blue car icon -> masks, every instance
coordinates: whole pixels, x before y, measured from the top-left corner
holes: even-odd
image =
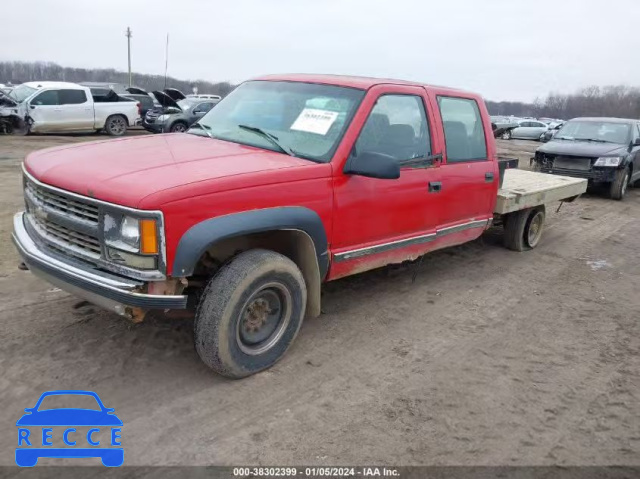
[[[26,413],[17,421],[18,431],[18,446],[15,457],[17,466],[28,467],[35,466],[39,458],[43,457],[56,458],[86,458],[99,457],[105,467],[116,467],[122,465],[124,458],[123,449],[120,442],[122,422],[114,413],[114,409],[105,407],[96,392],[76,390],[58,390],[43,393],[33,408],[24,409]],[[94,398],[99,408],[94,409],[74,408],[63,408],[47,409],[41,408],[42,401],[49,396],[88,396]],[[65,446],[71,447],[54,447],[51,441],[52,427],[65,426],[62,436]],[[101,447],[95,436],[100,433],[101,427],[110,429],[110,447]],[[90,426],[86,435],[87,447],[76,447],[81,441],[81,436],[75,427],[85,427]]]

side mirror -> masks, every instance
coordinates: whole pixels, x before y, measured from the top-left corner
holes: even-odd
[[[633,143],[634,148],[636,146],[640,146],[640,138],[636,138]]]
[[[35,109],[36,107],[36,105],[31,104],[29,105],[30,109]]]
[[[350,174],[379,179],[398,179],[400,176],[400,168],[394,157],[381,153],[369,151],[365,151],[350,159],[344,172]]]

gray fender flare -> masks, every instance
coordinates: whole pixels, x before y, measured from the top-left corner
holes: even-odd
[[[247,234],[278,230],[295,230],[302,231],[310,237],[314,244],[321,280],[325,277],[329,266],[328,245],[327,238],[323,223],[317,213],[309,208],[301,207],[277,207],[242,212],[212,218],[201,222],[193,226],[185,232],[179,241],[174,259],[172,273],[174,277],[192,275],[197,262],[211,245],[225,239]]]

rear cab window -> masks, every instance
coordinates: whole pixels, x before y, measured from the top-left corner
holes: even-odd
[[[87,101],[87,97],[85,91],[81,90],[71,89],[64,89],[59,91],[59,101],[61,105],[78,104],[82,104]]]
[[[449,96],[436,96],[442,119],[445,138],[445,146],[448,163],[476,161],[486,161],[488,156],[485,132],[479,107],[475,99]]]

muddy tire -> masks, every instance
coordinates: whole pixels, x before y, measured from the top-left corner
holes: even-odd
[[[121,136],[125,134],[127,130],[127,119],[121,115],[113,115],[108,117],[105,123],[104,130],[108,135],[113,136]]]
[[[535,248],[539,242],[544,228],[545,214],[545,209],[543,205],[538,207],[511,213],[505,216],[504,221],[504,246],[509,249],[520,252]]]
[[[269,250],[253,249],[242,253],[225,266],[209,281],[198,304],[194,326],[196,351],[204,363],[221,375],[231,378],[242,378],[269,368],[283,356],[295,338],[301,326],[305,312],[307,292],[302,274],[294,262],[282,255]]]
[[[629,180],[629,167],[623,169],[617,170],[615,173],[614,180],[611,185],[609,194],[612,199],[617,200],[622,200],[626,194],[628,188]]]
[[[172,133],[180,133],[185,132],[188,128],[187,124],[181,121],[174,122],[171,126],[169,131]]]

